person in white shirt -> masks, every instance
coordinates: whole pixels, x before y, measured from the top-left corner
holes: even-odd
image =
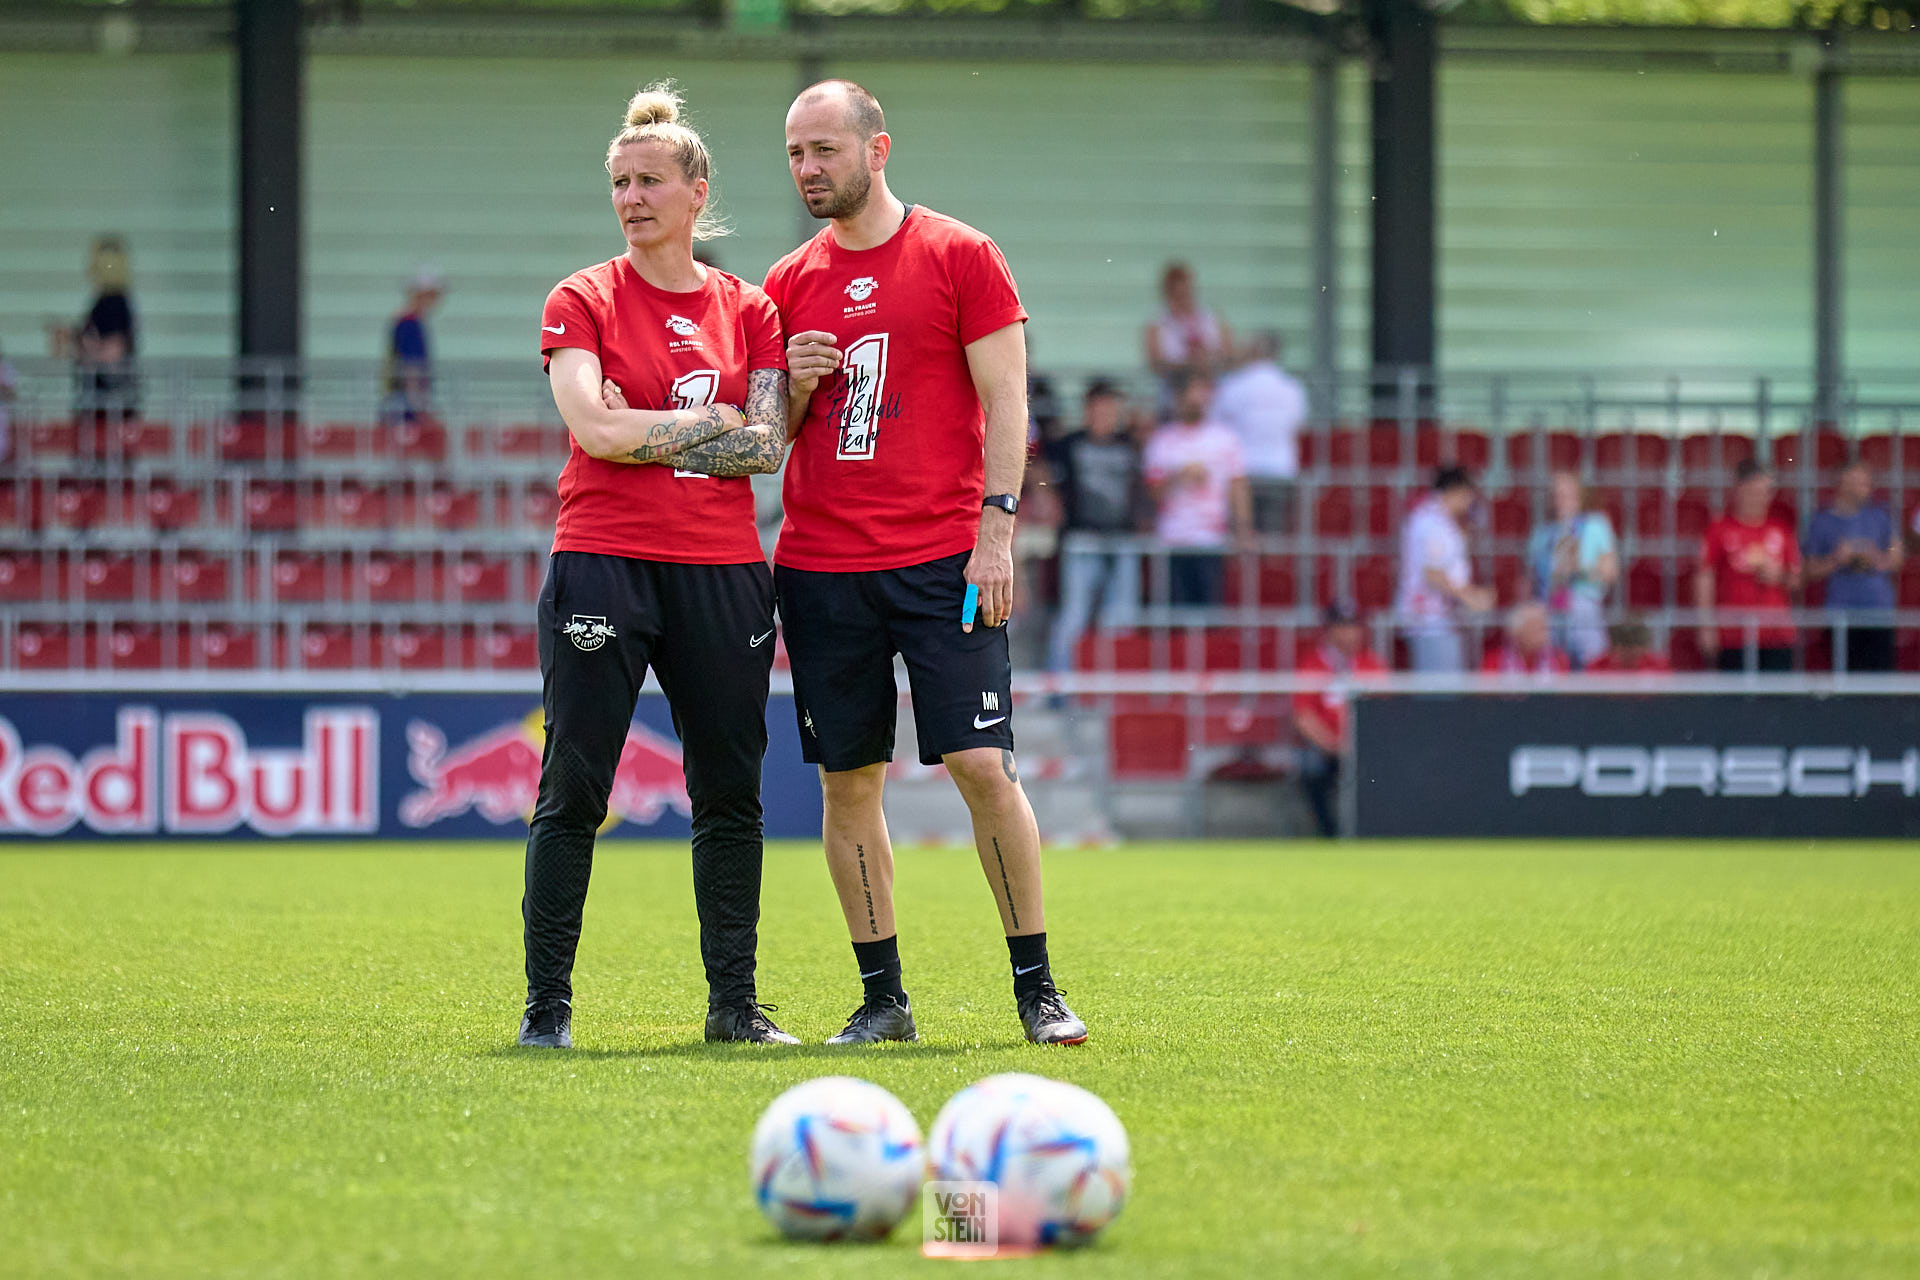
[[[1464,525],[1478,494],[1466,470],[1450,465],[1437,471],[1430,495],[1412,510],[1402,530],[1400,580],[1396,605],[1410,653],[1412,670],[1423,673],[1458,673],[1467,668],[1459,620],[1463,613],[1488,611],[1494,604],[1492,590],[1473,584]]]
[[[1251,536],[1251,502],[1240,438],[1230,429],[1208,416],[1213,387],[1204,375],[1188,374],[1179,381],[1176,396],[1176,420],[1157,429],[1145,452],[1145,479],[1157,506],[1156,537],[1178,552],[1170,557],[1170,603],[1177,605],[1218,604],[1224,595],[1224,552],[1228,549],[1230,532],[1243,542]]]
[[[1276,332],[1262,331],[1254,334],[1243,349],[1241,364],[1218,382],[1212,415],[1239,434],[1246,457],[1255,527],[1264,532],[1285,531],[1291,509],[1292,486],[1298,472],[1298,434],[1309,413],[1306,387],[1279,365],[1280,339]]]

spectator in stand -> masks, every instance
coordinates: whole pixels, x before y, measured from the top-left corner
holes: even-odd
[[[1604,674],[1650,674],[1671,673],[1672,668],[1666,659],[1653,650],[1651,633],[1643,620],[1631,615],[1608,627],[1609,645],[1608,650],[1584,669],[1587,673]]]
[[[1139,446],[1123,431],[1124,400],[1115,384],[1103,379],[1092,382],[1084,398],[1084,427],[1049,445],[1045,459],[1053,493],[1061,506],[1060,605],[1049,640],[1048,669],[1057,672],[1071,669],[1075,649],[1098,604],[1103,625],[1110,628],[1132,626],[1139,608],[1139,558],[1137,552],[1113,550],[1103,544],[1103,538],[1136,533],[1141,505],[1142,466]]]
[[[1699,642],[1723,672],[1747,670],[1748,623],[1755,623],[1755,661],[1760,671],[1792,671],[1795,630],[1787,616],[1791,595],[1799,586],[1801,559],[1793,528],[1770,514],[1775,485],[1771,471],[1751,458],[1738,466],[1730,513],[1713,523],[1705,533],[1696,580],[1696,598],[1699,609],[1718,612],[1718,626],[1701,626]]]
[[[383,376],[383,419],[390,425],[416,421],[431,410],[431,365],[426,321],[444,296],[444,279],[435,269],[423,268],[407,284],[407,306],[391,323]]]
[[[1184,374],[1177,387],[1176,418],[1156,431],[1145,452],[1145,478],[1157,505],[1155,535],[1176,552],[1168,559],[1171,576],[1170,604],[1178,605],[1210,605],[1220,603],[1224,594],[1224,558],[1231,530],[1244,545],[1252,534],[1251,507],[1244,457],[1238,435],[1209,416],[1213,385],[1204,374]]]
[[[1495,599],[1491,589],[1473,584],[1464,524],[1478,496],[1470,475],[1460,467],[1448,466],[1438,469],[1429,495],[1410,512],[1401,532],[1401,569],[1396,608],[1410,652],[1412,670],[1423,673],[1459,673],[1467,668],[1460,626],[1461,615],[1491,609]]]
[[[1308,415],[1308,398],[1304,386],[1278,364],[1281,345],[1278,333],[1266,330],[1253,335],[1243,351],[1241,364],[1218,382],[1213,414],[1239,435],[1247,461],[1255,527],[1265,533],[1285,530],[1291,510],[1292,487],[1298,471],[1298,434]]]
[[[1545,603],[1552,616],[1554,640],[1577,670],[1592,662],[1606,649],[1608,640],[1604,622],[1606,601],[1618,578],[1619,566],[1616,536],[1606,513],[1593,509],[1588,492],[1574,472],[1557,470],[1551,478],[1552,521],[1534,529],[1527,547],[1527,564],[1534,598]]]
[[[1170,262],[1164,269],[1161,285],[1162,309],[1145,330],[1145,351],[1148,365],[1159,381],[1161,392],[1156,408],[1162,414],[1169,412],[1177,395],[1177,383],[1185,374],[1213,375],[1223,370],[1233,349],[1232,334],[1222,318],[1198,302],[1192,271],[1184,262]]]
[[[1296,693],[1292,699],[1293,721],[1304,742],[1301,753],[1301,782],[1322,837],[1338,835],[1335,803],[1338,793],[1341,759],[1347,740],[1347,691],[1353,678],[1385,673],[1385,665],[1365,647],[1365,632],[1360,615],[1350,606],[1337,601],[1326,609],[1319,643],[1301,654],[1295,669],[1301,676],[1324,677],[1324,684]]]
[[[137,411],[137,380],[132,366],[137,354],[137,322],[130,296],[130,262],[124,241],[116,235],[98,236],[91,249],[87,274],[96,294],[78,331],[61,324],[49,327],[51,353],[57,358],[74,357],[76,380],[76,416],[96,432],[95,440],[81,442],[82,451],[102,455],[106,448],[104,428],[110,421],[117,422]]]
[[[1502,643],[1485,656],[1480,670],[1485,674],[1531,677],[1546,681],[1570,672],[1571,666],[1566,655],[1552,645],[1549,610],[1540,601],[1528,601],[1514,606],[1507,615]]]
[[[1825,606],[1830,610],[1890,611],[1896,607],[1894,580],[1904,562],[1904,546],[1886,507],[1871,504],[1874,477],[1865,462],[1856,459],[1841,472],[1831,505],[1814,514],[1804,544],[1806,578],[1809,583],[1826,582]],[[1848,671],[1892,671],[1895,665],[1894,631],[1888,626],[1847,626],[1844,662]]]

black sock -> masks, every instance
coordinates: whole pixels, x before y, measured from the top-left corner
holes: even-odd
[[[1009,936],[1006,939],[1014,975],[1014,990],[1017,997],[1052,984],[1046,946],[1045,931],[1029,935]]]
[[[877,941],[852,943],[865,991],[866,998],[870,1001],[890,996],[904,1003],[905,993],[901,981],[901,964],[899,956],[897,934]]]

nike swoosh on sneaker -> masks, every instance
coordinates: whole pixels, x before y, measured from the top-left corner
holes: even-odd
[[[541,325],[543,331],[558,335],[564,335],[566,327],[564,323],[558,326],[549,326]]]
[[[984,720],[977,714],[973,721],[973,726],[977,729],[987,729],[1006,720],[1007,716],[1003,715],[992,719]]]
[[[771,630],[759,636],[750,639],[750,647],[758,647],[772,635],[774,631]]]

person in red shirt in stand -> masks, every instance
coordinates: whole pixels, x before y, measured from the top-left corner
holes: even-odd
[[[1385,674],[1385,665],[1366,647],[1363,620],[1351,606],[1337,602],[1326,608],[1319,642],[1302,653],[1296,664],[1297,675],[1324,678],[1324,683],[1292,695],[1294,725],[1304,741],[1301,756],[1301,782],[1321,835],[1330,838],[1339,833],[1336,809],[1342,759],[1348,739],[1348,691],[1352,678]]]
[[[678,120],[679,98],[662,84],[634,96],[606,156],[612,200],[627,246],[623,255],[571,275],[548,294],[541,320],[541,341],[555,402],[571,434],[549,573],[538,604],[546,746],[526,857],[523,909],[528,997],[518,1041],[525,1046],[571,1047],[571,980],[597,831],[603,821],[643,680],[651,667],[667,696],[683,747],[702,955],[710,988],[706,1039],[797,1044],[769,1021],[754,992],[762,853],[761,775],[774,624],[772,581],[757,538],[749,473],[777,471],[785,451],[786,371],[777,313],[761,289],[694,261],[691,242],[719,232],[708,213],[710,158],[702,139]]]
[[[896,198],[885,180],[891,142],[880,106],[865,88],[831,79],[804,90],[787,113],[786,136],[791,174],[810,215],[830,224],[771,268],[765,283],[788,333],[790,459],[784,483],[785,519],[774,558],[776,587],[794,682],[803,756],[822,769],[825,850],[863,982],[863,1001],[831,1044],[918,1038],[903,982],[892,899],[893,861],[881,798],[896,722],[895,652],[907,663],[921,762],[945,765],[971,812],[978,853],[1007,937],[1016,1007],[1028,1040],[1048,1044],[1080,1044],[1088,1033],[1053,983],[1046,947],[1038,829],[1015,768],[1007,623],[1012,607],[1014,522],[1025,463],[1028,420],[1023,307],[1006,260],[988,236],[954,219]]]
[[[1526,676],[1544,680],[1567,674],[1571,669],[1568,657],[1551,644],[1550,615],[1546,605],[1538,600],[1516,605],[1508,614],[1503,642],[1485,657],[1481,669],[1483,674]]]
[[[1671,674],[1672,668],[1666,659],[1653,650],[1651,633],[1644,621],[1634,616],[1629,616],[1608,627],[1609,648],[1597,659],[1583,668],[1583,673],[1606,674]]]
[[[1704,537],[1696,583],[1696,604],[1702,611],[1718,611],[1721,626],[1702,626],[1698,637],[1704,652],[1715,655],[1719,670],[1734,672],[1750,669],[1747,659],[1747,621],[1755,621],[1755,662],[1759,671],[1780,672],[1792,671],[1795,629],[1786,615],[1800,580],[1801,556],[1794,528],[1770,514],[1775,488],[1771,471],[1749,459],[1738,467],[1730,512],[1709,527]]]

